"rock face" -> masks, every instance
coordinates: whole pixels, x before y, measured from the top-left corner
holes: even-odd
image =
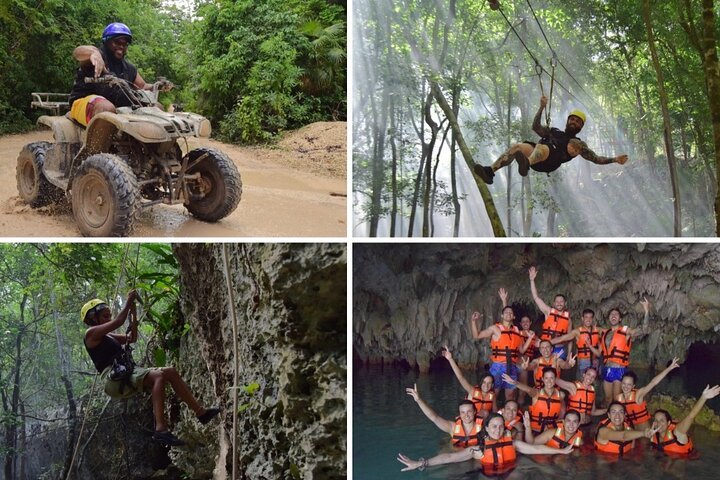
[[[556,293],[564,293],[574,326],[578,326],[582,309],[589,308],[595,311],[598,325],[606,328],[609,309],[620,308],[624,324],[638,326],[644,312],[638,301],[645,295],[651,303],[651,333],[634,344],[630,362],[641,365],[667,361],[676,356],[684,359],[692,342],[716,342],[720,335],[720,247],[716,244],[417,244],[401,245],[366,244],[354,246],[353,279],[353,346],[355,361],[375,363],[403,361],[426,371],[446,343],[459,364],[469,368],[487,362],[490,342],[471,340],[469,318],[475,309],[483,314],[482,326],[486,327],[498,320],[502,308],[497,289],[506,288],[517,319],[525,312],[534,320],[533,328],[538,332],[543,317],[532,299],[527,269],[534,264],[539,272],[536,281],[539,296],[550,306]]]
[[[344,244],[228,244],[227,250],[232,280],[238,335],[238,354],[234,356],[232,328],[222,257],[222,244],[177,244],[172,248],[181,265],[184,316],[190,324],[192,333],[181,350],[183,376],[205,404],[216,404],[224,407],[219,422],[201,428],[185,406],[180,409],[179,435],[192,443],[190,448],[172,452],[174,463],[195,478],[226,478],[231,466],[233,361],[237,361],[239,370],[239,403],[237,451],[241,478],[328,479],[346,477],[346,274],[346,248]]]

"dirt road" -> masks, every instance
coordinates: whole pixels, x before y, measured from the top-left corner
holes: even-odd
[[[341,122],[312,124],[289,135],[275,148],[253,148],[239,147],[205,139],[191,139],[190,148],[205,145],[222,150],[235,162],[241,174],[243,185],[242,199],[236,211],[219,222],[211,224],[195,220],[182,205],[170,206],[158,205],[143,212],[134,230],[133,237],[346,237],[346,124]],[[80,233],[75,225],[69,202],[65,199],[56,205],[33,210],[18,197],[15,176],[16,159],[24,144],[39,141],[52,141],[52,133],[47,130],[25,134],[0,137],[0,237],[79,237]]]

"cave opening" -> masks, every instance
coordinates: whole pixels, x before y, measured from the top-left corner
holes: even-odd
[[[712,386],[720,384],[720,347],[720,343],[716,342],[711,343],[699,342],[695,342],[688,348],[688,354],[683,366],[686,373],[683,377],[685,390],[692,396],[696,398],[700,396],[706,386],[708,385]],[[716,412],[720,413],[720,396],[709,400],[706,404]]]

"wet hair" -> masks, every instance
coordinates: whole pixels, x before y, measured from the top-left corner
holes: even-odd
[[[636,384],[637,384],[638,377],[637,376],[633,371],[628,370],[623,374],[623,378],[625,377],[629,377],[633,379],[633,383]]]
[[[550,366],[547,366],[542,369],[542,373],[543,377],[547,372],[552,372],[554,376],[557,376],[557,373],[554,367]]]
[[[477,410],[475,403],[468,399],[466,399],[459,402],[458,407],[459,408],[464,405],[471,405],[476,412]]]
[[[659,409],[655,412],[654,416],[655,415],[658,413],[662,413],[666,418],[666,420],[668,423],[672,422],[672,418],[669,412],[663,409]]]
[[[561,297],[564,301],[568,301],[567,300],[564,294],[559,293],[557,294],[556,294],[554,298]]]
[[[619,316],[622,318],[622,314],[619,308],[615,307],[611,309],[610,308],[609,314],[613,312],[613,311],[617,311]]]
[[[551,340],[541,340],[540,345],[538,346],[542,346],[543,343],[548,343],[552,349],[553,347],[553,346],[551,342],[549,341]]]
[[[486,373],[482,375],[480,382],[481,383],[487,378],[489,377],[492,381],[493,387],[494,385],[494,378],[492,374]]]
[[[516,404],[516,405],[519,410],[519,405],[517,401],[513,400],[507,400],[503,408],[507,407],[508,404],[512,402]]]
[[[503,307],[503,308],[501,313],[504,314],[507,309],[510,309],[513,313],[514,315],[514,311],[512,307],[510,306],[507,306]]]
[[[623,411],[626,412],[625,405],[622,403],[616,400],[614,400],[608,405],[607,409],[608,415],[613,405],[619,405],[621,408],[622,406]]]
[[[568,415],[574,415],[578,418],[577,419],[579,423],[581,417],[580,413],[576,410],[575,409],[571,409],[567,411],[566,410],[565,417],[566,419]]]
[[[582,316],[586,315],[587,314],[591,314],[594,318],[595,312],[591,309],[587,308],[582,311]]]
[[[582,371],[583,375],[588,371],[590,370],[594,370],[596,373],[597,374],[599,373],[597,367],[593,366],[589,366]]]

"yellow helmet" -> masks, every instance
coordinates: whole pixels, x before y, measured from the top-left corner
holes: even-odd
[[[81,317],[81,321],[85,322],[86,316],[87,318],[88,313],[94,313],[105,308],[108,308],[107,304],[102,300],[98,299],[93,299],[84,304],[84,305],[81,309],[80,315]],[[103,306],[104,308],[97,308],[99,306]]]
[[[574,111],[570,112],[568,116],[575,116],[581,119],[583,123],[583,126],[586,122],[586,117],[585,113],[579,110],[572,110]]]

